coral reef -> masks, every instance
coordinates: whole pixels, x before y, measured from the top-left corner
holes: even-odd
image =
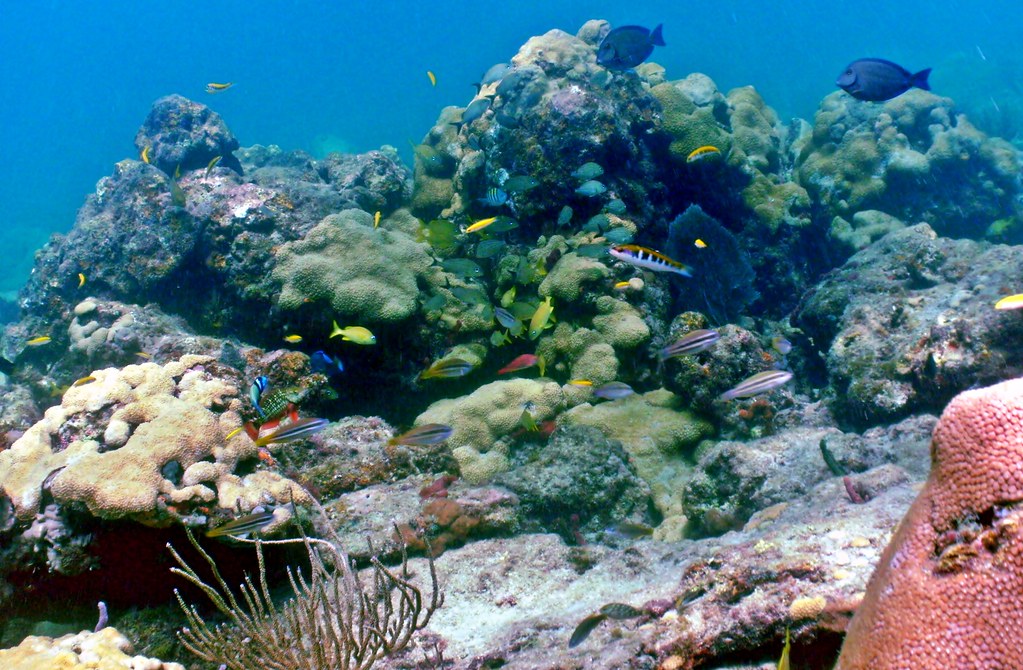
[[[187,99],[179,95],[169,95],[154,102],[150,112],[135,138],[135,145],[140,154],[148,147],[147,155],[151,163],[168,175],[172,175],[179,170],[183,172],[206,168],[214,158],[221,157],[217,165],[241,173],[241,164],[231,153],[239,148],[239,143],[220,116],[206,106]]]
[[[130,641],[115,629],[108,627],[96,632],[85,631],[56,638],[28,636],[17,647],[0,650],[0,664],[9,670],[37,670],[59,668],[66,670],[143,670],[185,670],[185,666],[172,662],[163,662],[157,659],[134,656]]]

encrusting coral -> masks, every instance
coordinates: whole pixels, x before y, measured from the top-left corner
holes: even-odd
[[[1017,379],[960,394],[947,406],[933,434],[931,475],[885,550],[867,588],[867,592],[851,623],[836,670],[859,670],[965,668],[1023,668],[1023,610],[1019,605],[1023,584],[1023,538],[1019,529],[1023,519],[1023,399],[1023,379]]]
[[[0,650],[0,666],[9,670],[59,669],[64,670],[122,670],[126,669],[143,670],[183,670],[184,666],[177,663],[163,662],[157,659],[140,656],[129,656],[133,650],[127,638],[113,628],[108,627],[96,632],[84,631],[78,634],[66,635],[55,639],[41,636],[28,636],[16,647]]]

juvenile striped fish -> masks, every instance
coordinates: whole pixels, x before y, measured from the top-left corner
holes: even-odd
[[[770,370],[753,375],[733,388],[720,395],[719,400],[730,400],[740,398],[746,398],[770,391],[781,386],[789,381],[794,376],[791,372],[783,370]]]
[[[453,432],[452,426],[436,423],[428,423],[414,428],[392,438],[388,441],[388,445],[428,446],[438,444],[448,439]]]
[[[670,358],[686,355],[693,355],[709,349],[720,339],[720,335],[716,330],[700,329],[692,331],[659,352],[659,360],[664,361]]]
[[[478,201],[491,207],[502,207],[508,200],[508,194],[502,189],[495,187],[488,188],[484,197],[478,199]]]
[[[327,419],[319,418],[305,418],[291,422],[286,426],[255,440],[256,447],[262,447],[271,444],[280,444],[295,441],[322,430],[330,423]]]
[[[613,400],[627,397],[633,394],[634,390],[629,385],[619,381],[613,381],[602,385],[593,391],[595,396],[606,399]]]
[[[609,250],[610,255],[614,257],[637,267],[657,272],[670,272],[679,274],[686,277],[692,277],[691,268],[655,250],[632,244],[612,246]]]
[[[272,511],[263,511],[242,516],[206,532],[206,537],[219,537],[229,535],[242,535],[247,533],[256,532],[266,527],[274,519]]]
[[[464,376],[474,368],[473,364],[463,359],[457,358],[450,358],[437,361],[420,374],[420,379],[443,378],[454,378]]]

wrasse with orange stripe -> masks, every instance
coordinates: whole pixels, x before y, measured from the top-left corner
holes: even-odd
[[[686,277],[691,277],[692,273],[689,267],[655,250],[636,245],[629,244],[612,246],[609,250],[610,255],[618,259],[640,268],[657,272],[670,272],[679,274]]]

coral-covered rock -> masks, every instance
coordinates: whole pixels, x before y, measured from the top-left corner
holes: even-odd
[[[1009,668],[1023,666],[1023,615],[1019,607],[1019,595],[1023,587],[1023,539],[1021,535],[1023,480],[1019,465],[1023,456],[1023,381],[1018,379],[958,395],[945,410],[933,434],[931,475],[885,550],[851,625],[837,666],[838,670],[916,668],[923,670],[953,667]]]
[[[157,100],[135,138],[135,145],[140,153],[148,147],[150,162],[169,176],[180,168],[182,172],[201,168],[205,169],[213,158],[221,157],[218,165],[241,172],[240,162],[231,153],[239,147],[239,143],[220,116],[208,107],[178,95],[170,95]]]
[[[115,629],[108,627],[96,632],[85,631],[56,638],[29,636],[16,647],[0,651],[0,665],[9,670],[104,670],[184,670],[184,665],[172,662],[163,662],[158,659],[134,655],[130,641]]]

